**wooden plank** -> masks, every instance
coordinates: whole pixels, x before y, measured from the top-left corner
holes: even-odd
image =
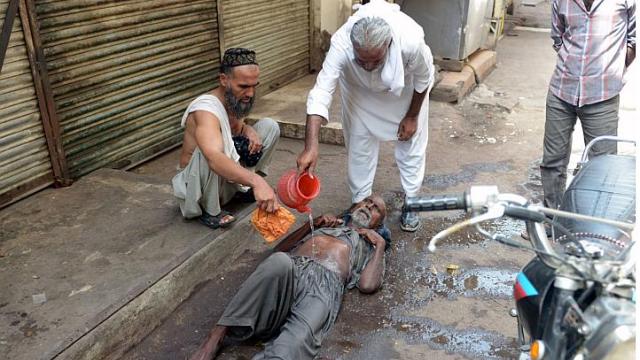
[[[71,185],[72,181],[69,175],[66,158],[63,147],[59,118],[57,112],[46,67],[46,63],[40,37],[36,18],[35,7],[33,0],[20,0],[20,14],[23,27],[25,42],[30,63],[39,106],[41,111],[41,117],[48,147],[50,154],[55,183],[56,186],[66,186]]]
[[[19,185],[19,186],[9,191],[4,193],[0,193],[0,209],[1,209],[22,199],[47,187],[53,183],[53,180],[49,172],[48,174]]]
[[[6,13],[3,24],[2,31],[0,35],[0,71],[1,73],[4,62],[5,57],[9,44],[9,42],[13,28],[14,21],[17,14],[19,0],[11,0],[8,5]]]
[[[310,17],[310,35],[311,39],[310,44],[310,72],[321,70],[324,57],[324,52],[322,48],[321,13],[321,0],[309,0],[310,5],[309,9]]]
[[[224,22],[223,17],[224,11],[223,7],[222,0],[217,0],[216,5],[217,9],[217,21],[218,29],[219,51],[219,55],[221,64],[226,48],[224,30]]]

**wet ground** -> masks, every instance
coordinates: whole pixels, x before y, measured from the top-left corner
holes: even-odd
[[[515,320],[508,315],[512,302],[512,282],[518,270],[532,256],[525,251],[511,249],[484,239],[472,229],[465,229],[441,242],[435,255],[427,251],[428,242],[434,234],[468,216],[461,211],[423,213],[423,227],[416,233],[403,233],[397,225],[403,200],[391,155],[393,148],[386,143],[382,150],[379,172],[390,174],[377,180],[375,191],[382,194],[388,208],[388,220],[393,236],[393,243],[387,254],[385,283],[381,291],[373,295],[364,295],[352,290],[346,294],[341,312],[329,337],[325,340],[319,359],[511,359],[517,356]],[[202,284],[170,317],[165,323],[126,355],[124,359],[182,359],[193,353],[223,311],[224,306],[242,282],[269,252],[256,252],[248,250],[234,267],[227,270],[225,276]],[[526,189],[528,194],[535,196],[540,188],[535,162],[525,163],[509,160],[483,161],[475,158],[460,167],[434,161],[433,167],[439,169],[425,178],[424,193],[448,193],[461,190],[487,176],[494,176],[494,184],[505,188]],[[315,213],[328,212],[337,213],[349,203],[338,194],[345,194],[344,179],[323,177],[323,196],[314,203]],[[293,161],[303,145],[298,141],[282,139],[278,151],[280,161],[274,165],[273,173],[280,173]],[[259,343],[227,344],[218,359],[249,359],[262,348]],[[330,155],[321,160],[320,166],[328,171],[339,168],[345,159],[344,148],[325,145],[321,152]],[[523,224],[507,219],[485,224],[486,229],[517,236],[523,228]],[[521,181],[511,184],[509,178],[516,176]],[[467,141],[466,147],[476,143],[476,139]]]
[[[507,314],[513,305],[511,298],[511,282],[520,267],[531,258],[531,254],[486,241],[472,229],[464,230],[442,241],[435,255],[426,250],[431,236],[467,216],[460,211],[423,214],[423,227],[416,233],[403,233],[397,225],[403,200],[392,144],[382,144],[374,191],[383,195],[387,204],[393,243],[388,253],[384,287],[377,294],[364,295],[352,290],[346,294],[341,312],[331,333],[324,343],[319,357],[323,359],[509,359],[517,356],[515,320]],[[431,103],[427,171],[422,192],[428,194],[461,192],[473,184],[496,184],[502,190],[537,196],[540,188],[535,162],[540,150],[544,89],[526,92],[526,97],[517,95],[522,82],[501,80],[500,73],[511,73],[511,67],[504,65],[487,79],[486,84],[459,105]],[[237,288],[266,254],[248,251],[224,277],[205,283],[141,344],[130,351],[124,359],[182,359],[193,353],[220,315]],[[349,205],[344,166],[346,159],[344,147],[324,145],[317,170],[322,182],[322,196],[314,202],[314,213],[330,212],[338,213]],[[302,142],[282,138],[277,150],[271,173],[279,174],[295,165],[295,156],[302,150]],[[221,352],[219,359],[249,359],[261,348],[260,344],[228,345]],[[517,236],[524,226],[507,219],[485,225],[492,231],[499,231]],[[531,45],[530,54],[504,50],[498,61],[507,62],[509,56],[532,57],[541,50]],[[511,47],[524,39],[543,42],[544,34],[523,33],[518,39],[508,38]],[[526,77],[533,83],[546,84],[543,75],[551,67],[547,61],[540,75]]]
[[[532,258],[532,253],[487,241],[470,229],[464,230],[441,242],[436,253],[429,253],[426,246],[433,235],[467,216],[461,212],[436,212],[422,215],[423,227],[416,233],[404,233],[397,226],[403,199],[392,144],[383,144],[373,192],[382,194],[387,204],[393,243],[387,254],[385,282],[381,290],[370,296],[351,291],[345,295],[341,311],[329,336],[323,343],[319,359],[514,359],[518,354],[516,320],[510,317],[512,282],[518,270]],[[498,67],[466,101],[458,105],[431,102],[427,172],[422,190],[425,194],[454,193],[466,190],[471,185],[498,185],[501,191],[518,193],[535,200],[540,199],[539,161],[544,123],[544,102],[548,82],[555,60],[547,34],[538,32],[516,31],[518,36],[505,37],[498,47]],[[205,283],[161,326],[142,343],[128,353],[125,359],[182,359],[193,353],[220,315],[224,307],[241,283],[268,253],[247,251],[237,264],[222,278]],[[322,145],[318,172],[323,184],[322,195],[314,203],[314,214],[326,212],[338,213],[349,205],[345,171],[346,157],[344,147]],[[300,141],[281,139],[272,172],[278,174],[295,165],[295,157],[304,147]],[[227,344],[218,359],[249,359],[262,348],[260,344]],[[501,220],[484,226],[489,230],[510,234],[517,240],[524,225],[511,220]]]
[[[520,266],[530,254],[509,249],[488,242],[472,231],[464,231],[443,242],[435,255],[427,252],[427,244],[432,234],[461,219],[465,215],[440,213],[430,217],[423,228],[414,234],[402,233],[392,226],[394,242],[388,253],[385,284],[381,291],[373,295],[364,295],[352,290],[346,295],[337,323],[323,346],[319,359],[417,359],[424,355],[431,358],[510,359],[517,356],[515,323],[508,313],[511,306],[512,281]],[[229,300],[241,282],[267,253],[247,252],[240,263],[228,271],[228,275],[205,284],[172,315],[170,319],[125,358],[130,359],[176,359],[185,358],[192,353],[223,311],[224,298]],[[227,344],[218,359],[249,359],[262,348],[260,344],[249,343],[238,345]],[[502,221],[489,227],[493,230],[517,234],[523,227],[511,221]],[[395,197],[396,193],[384,193],[387,202]],[[395,209],[390,216],[397,217]]]

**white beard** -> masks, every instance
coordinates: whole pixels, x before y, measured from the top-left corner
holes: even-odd
[[[364,208],[357,208],[351,215],[351,220],[353,224],[354,225],[359,228],[369,228],[371,220],[372,215],[370,211],[368,209]]]

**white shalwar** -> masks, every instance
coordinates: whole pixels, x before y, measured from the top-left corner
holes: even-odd
[[[381,0],[374,0],[359,9],[332,37],[331,46],[315,84],[307,98],[307,114],[321,116],[328,119],[332,96],[339,82],[341,92],[343,133],[348,151],[348,177],[353,203],[359,202],[371,194],[377,165],[380,141],[396,140],[399,124],[408,111],[414,92],[427,92],[418,116],[417,131],[409,141],[396,141],[395,155],[401,178],[401,183],[407,197],[417,196],[424,178],[428,128],[428,94],[433,82],[433,61],[430,49],[425,45],[423,28],[401,11],[398,5]],[[354,50],[350,37],[351,28],[358,19],[374,16],[384,19],[392,29],[393,37],[383,66],[371,72],[366,71],[355,62]]]

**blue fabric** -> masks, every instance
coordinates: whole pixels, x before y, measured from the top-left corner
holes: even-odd
[[[256,166],[263,154],[262,150],[259,151],[253,154],[250,153],[249,148],[250,143],[248,138],[242,135],[233,136],[234,145],[238,154],[240,158],[240,163],[247,167],[252,167]]]

